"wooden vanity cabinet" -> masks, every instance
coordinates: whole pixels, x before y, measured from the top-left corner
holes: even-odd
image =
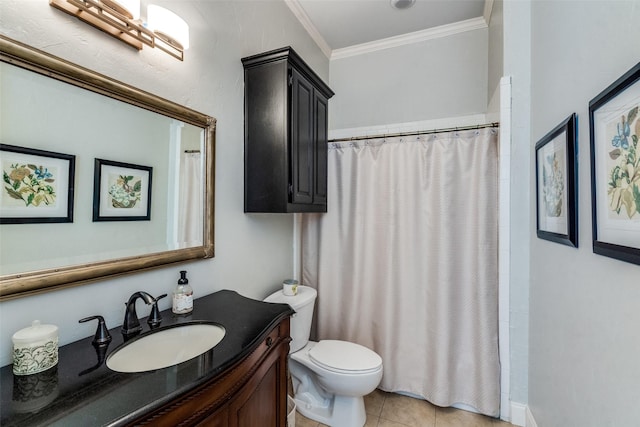
[[[259,55],[243,58],[245,86],[245,212],[327,212],[327,156],[328,100],[334,93],[289,46]]]
[[[287,358],[289,350],[289,318],[287,317],[271,330],[254,351],[230,368],[209,381],[132,424],[137,425],[168,426],[231,427],[286,427],[287,409]]]

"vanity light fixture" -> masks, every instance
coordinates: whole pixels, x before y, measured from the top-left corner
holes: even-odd
[[[172,11],[156,5],[149,5],[147,9],[147,28],[154,32],[157,41],[156,47],[166,51],[171,54],[171,52],[166,50],[164,45],[168,45],[169,48],[179,49],[183,51],[189,48],[189,26],[185,21]]]
[[[175,13],[155,5],[149,5],[147,9],[147,22],[143,23],[140,17],[140,0],[48,0],[51,6],[71,15],[95,27],[139,50],[145,45],[158,48],[183,62],[184,52],[189,46],[189,28],[187,23]]]
[[[107,0],[102,2],[109,7],[117,10],[120,5],[123,9],[123,14],[128,17],[134,20],[140,20],[140,11],[141,7],[140,0],[119,0],[116,2]]]

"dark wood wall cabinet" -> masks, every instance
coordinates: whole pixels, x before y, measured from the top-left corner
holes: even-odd
[[[328,100],[334,93],[289,46],[261,54],[243,58],[245,85],[245,212],[287,213],[292,212],[327,212],[327,150]]]
[[[287,409],[287,374],[287,358],[289,350],[289,318],[287,317],[272,329],[255,350],[234,366],[218,376],[138,420],[130,425],[134,426],[147,425],[156,427],[193,426],[222,427],[286,427]]]

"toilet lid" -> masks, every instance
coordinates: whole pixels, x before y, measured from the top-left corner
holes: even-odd
[[[336,340],[322,340],[315,345],[309,352],[309,357],[313,362],[326,369],[337,372],[354,373],[364,373],[378,370],[382,364],[382,359],[377,353],[361,345],[349,342]]]

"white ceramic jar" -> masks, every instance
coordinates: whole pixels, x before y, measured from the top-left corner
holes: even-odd
[[[294,296],[297,294],[298,282],[297,280],[292,279],[288,279],[283,282],[283,291],[284,295],[289,296]]]
[[[58,326],[47,324],[41,324],[39,320],[34,320],[31,326],[20,330],[15,333],[12,338],[13,344],[13,373],[16,375],[30,375],[42,372],[58,364]]]

